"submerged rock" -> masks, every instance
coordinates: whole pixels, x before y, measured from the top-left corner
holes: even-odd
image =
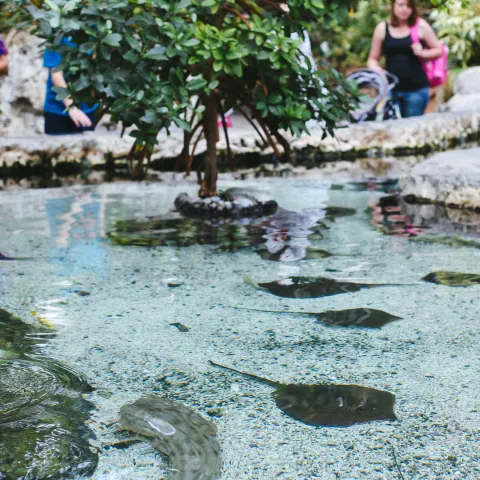
[[[382,420],[392,421],[397,419],[393,409],[395,401],[395,396],[389,392],[357,385],[316,385],[284,384],[246,373],[210,361],[211,364],[248,377],[275,387],[273,394],[277,407],[287,415],[306,424],[316,426],[350,426],[356,424]]]
[[[454,287],[465,287],[480,284],[480,274],[475,274],[455,272],[443,271],[439,271],[437,272],[431,273],[421,279],[427,282]]]
[[[311,298],[316,298],[340,294],[357,292],[363,289],[384,286],[389,286],[394,284],[373,284],[355,283],[346,281],[342,281],[324,277],[292,277],[271,282],[259,283],[255,283],[250,277],[246,277],[244,282],[258,289],[265,290],[279,297],[304,299]]]
[[[89,441],[94,436],[85,423],[93,406],[82,398],[81,394],[91,390],[88,384],[68,369],[44,356],[41,349],[45,342],[54,335],[50,329],[29,325],[4,310],[0,310],[0,478],[11,479],[74,479],[90,477],[95,470],[99,458],[90,449]]]
[[[120,422],[125,429],[152,438],[152,446],[168,455],[172,474],[167,477],[173,480],[212,480],[220,478],[221,469],[220,446],[216,437],[217,429],[215,424],[205,419],[195,412],[181,403],[152,395],[141,398],[134,403],[123,406],[120,410],[121,418]]]

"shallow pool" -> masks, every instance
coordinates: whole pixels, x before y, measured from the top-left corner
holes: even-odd
[[[151,394],[179,402],[217,426],[223,479],[476,479],[480,477],[480,328],[479,285],[452,287],[421,280],[430,273],[444,271],[480,274],[480,251],[474,244],[479,232],[469,230],[469,246],[456,246],[415,241],[428,224],[412,225],[398,206],[387,204],[390,222],[383,222],[379,201],[393,185],[332,183],[318,176],[219,182],[219,187],[251,188],[277,201],[288,214],[277,224],[248,221],[234,225],[202,225],[179,221],[156,225],[157,230],[145,226],[145,217],[176,218],[171,212],[175,196],[183,191],[193,194],[198,188],[191,183],[118,183],[37,190],[0,191],[0,284],[1,308],[29,323],[54,331],[42,345],[42,355],[84,377],[94,390],[81,395],[91,403],[88,442],[92,456],[99,460],[91,479],[156,479],[176,475],[167,456],[153,448],[149,438],[123,429],[119,422],[121,407]],[[212,365],[209,361],[281,384],[329,385],[336,412],[318,417],[317,426],[304,415],[323,408],[293,396],[303,409],[300,415],[276,398],[274,385]],[[370,284],[372,288],[345,288],[339,293],[320,296],[297,294],[280,296],[260,284],[292,285],[298,278],[334,280],[342,285]],[[367,402],[344,405],[349,393],[340,388],[351,385],[375,389],[395,396],[394,415],[362,416]],[[365,316],[316,317],[316,313],[345,311],[380,311],[395,317],[375,326],[363,324]],[[132,224],[141,225],[130,238],[163,239],[159,241],[115,242],[111,233]],[[8,471],[0,473],[0,478],[14,479]]]

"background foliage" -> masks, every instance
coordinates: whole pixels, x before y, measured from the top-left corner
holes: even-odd
[[[336,68],[344,72],[366,66],[372,36],[375,26],[388,18],[391,4],[391,0],[361,0],[351,8],[348,15],[339,15],[327,26],[315,25],[312,37],[316,55],[329,59]],[[439,38],[447,44],[451,53],[450,59],[452,67],[476,65],[480,64],[480,0],[417,0],[421,15],[432,24]]]
[[[450,57],[453,65],[464,67],[474,65],[480,65],[480,0],[470,0],[467,2],[460,0],[447,0],[444,9],[434,11],[431,17],[433,25],[439,36],[450,48]]]

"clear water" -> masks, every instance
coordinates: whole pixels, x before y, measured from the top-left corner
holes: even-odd
[[[168,462],[145,438],[123,431],[118,423],[121,406],[153,393],[183,403],[217,425],[222,461],[222,479],[376,479],[405,478],[428,479],[476,479],[480,477],[480,361],[478,353],[480,329],[479,286],[455,288],[420,281],[426,274],[443,270],[480,274],[480,250],[473,248],[414,242],[406,235],[385,235],[371,209],[385,193],[313,177],[220,182],[220,187],[251,187],[278,201],[282,208],[298,212],[312,208],[329,229],[323,229],[313,245],[333,255],[297,261],[269,261],[255,252],[257,245],[236,249],[218,249],[215,243],[145,247],[116,245],[107,236],[120,221],[168,214],[178,192],[196,192],[194,184],[144,184],[120,183],[52,189],[0,191],[0,253],[20,260],[0,261],[0,307],[30,322],[38,322],[38,314],[54,327],[57,336],[46,344],[45,354],[87,378],[95,390],[85,396],[95,406],[88,424],[95,435],[90,447],[100,456],[94,479],[158,479],[168,475]],[[310,426],[283,413],[276,405],[271,386],[211,365],[208,360],[285,384],[321,384],[360,385],[394,393],[396,419],[341,427]],[[256,282],[269,282],[290,277],[326,277],[358,283],[395,284],[346,294],[311,299],[279,298],[243,282],[248,275]],[[328,325],[304,315],[257,312],[231,307],[296,312],[320,312],[358,308],[377,309],[402,318],[377,329]],[[355,215],[321,218],[327,205],[355,209]]]

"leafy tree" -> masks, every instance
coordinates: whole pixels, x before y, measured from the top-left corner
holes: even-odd
[[[434,21],[434,27],[437,31],[440,37],[450,47],[450,57],[454,64],[458,66],[465,67],[468,65],[478,65],[480,61],[480,0],[447,0],[441,9],[436,10],[431,14]]]
[[[354,90],[340,74],[324,63],[316,70],[298,49],[304,30],[312,22],[326,23],[348,11],[348,2],[340,0],[307,0],[290,0],[287,13],[276,0],[43,0],[33,4],[24,0],[13,0],[11,4],[16,14],[28,12],[31,22],[36,24],[36,34],[46,40],[46,46],[61,53],[64,58],[60,68],[67,72],[68,92],[58,88],[58,99],[70,94],[75,102],[99,103],[101,112],[111,114],[113,121],[122,123],[136,139],[129,156],[136,164],[133,170],[136,176],[142,175],[161,130],[168,131],[174,124],[184,130],[184,148],[178,163],[189,170],[198,138],[202,134],[207,142],[200,196],[210,196],[216,193],[217,167],[216,145],[218,138],[217,118],[233,106],[244,114],[256,129],[263,142],[280,155],[279,144],[283,147],[285,157],[290,158],[290,147],[282,132],[288,131],[297,136],[307,131],[308,120],[319,120],[327,133],[331,132],[337,122],[347,118]],[[78,47],[73,48],[60,42],[68,36]]]

